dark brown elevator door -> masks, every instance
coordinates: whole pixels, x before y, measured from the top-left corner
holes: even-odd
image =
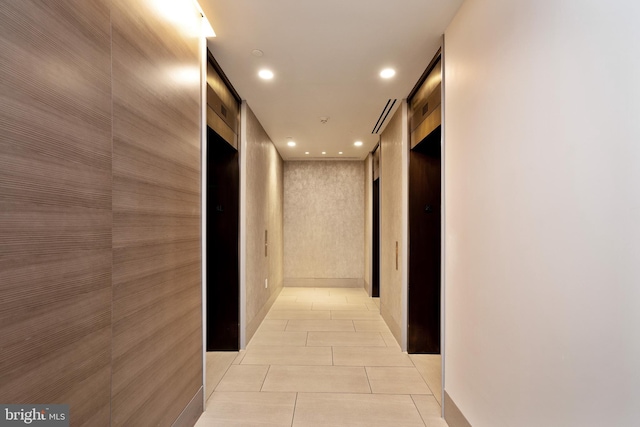
[[[372,297],[380,297],[380,228],[379,211],[380,207],[379,200],[379,179],[375,179],[373,182],[373,195],[372,200],[373,204],[372,221]]]
[[[239,245],[238,241],[239,223],[239,175],[238,152],[209,127],[207,133],[207,231],[206,235],[207,245],[207,302],[206,323],[207,351],[239,350]]]
[[[440,333],[441,311],[440,299],[441,289],[441,168],[440,126],[410,151],[409,180],[409,272],[408,353],[440,354]]]

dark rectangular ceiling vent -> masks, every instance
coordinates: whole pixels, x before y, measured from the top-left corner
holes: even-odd
[[[398,99],[389,99],[386,104],[381,113],[373,129],[372,134],[378,134],[389,114],[392,110],[397,100]]]

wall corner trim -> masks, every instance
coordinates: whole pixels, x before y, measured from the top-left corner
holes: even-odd
[[[472,427],[472,426],[452,399],[445,389],[444,396],[444,416],[445,420],[450,427]]]
[[[273,293],[266,302],[253,319],[247,324],[246,331],[246,341],[245,346],[241,348],[242,350],[246,349],[246,344],[248,344],[265,318],[267,314],[275,302],[277,298],[280,294],[283,287],[280,285],[278,291]]]
[[[203,412],[203,401],[204,391],[202,385],[172,425],[172,427],[193,427]]]

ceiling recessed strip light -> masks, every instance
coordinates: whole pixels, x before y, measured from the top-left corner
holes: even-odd
[[[269,80],[273,78],[274,77],[274,73],[272,71],[265,69],[261,69],[258,74],[260,78],[267,80]]]

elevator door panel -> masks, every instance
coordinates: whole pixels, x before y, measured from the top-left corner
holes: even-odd
[[[440,354],[441,284],[441,169],[440,126],[410,152],[409,181],[409,274],[408,353]]]
[[[380,207],[379,202],[379,179],[373,180],[373,195],[372,202],[373,200],[372,239],[372,297],[380,297],[380,230],[379,211]]]
[[[238,260],[239,200],[239,175],[238,152],[209,127],[207,137],[207,236],[207,311],[206,316],[207,334],[207,351],[239,350],[239,273]]]

